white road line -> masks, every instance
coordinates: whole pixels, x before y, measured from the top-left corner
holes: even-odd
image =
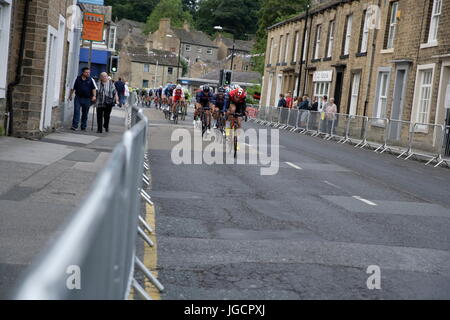
[[[377,206],[377,204],[371,201],[365,199],[358,196],[353,196],[354,199],[361,201],[371,206]]]
[[[342,189],[342,188],[328,181],[324,181],[324,183],[328,185],[338,189]]]
[[[288,162],[285,163],[292,167],[298,170],[304,170],[302,168],[292,163]]]

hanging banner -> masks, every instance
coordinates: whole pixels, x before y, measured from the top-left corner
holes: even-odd
[[[101,14],[85,12],[83,18],[83,26],[82,39],[85,40],[101,42],[103,41],[103,32],[105,20],[105,15]]]
[[[95,5],[103,6],[104,4],[104,0],[78,0],[78,3],[92,4]]]

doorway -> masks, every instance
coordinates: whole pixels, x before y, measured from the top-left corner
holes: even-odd
[[[344,74],[343,70],[337,70],[336,79],[336,81],[334,95],[335,105],[336,103],[338,113],[340,113],[341,101],[342,97],[343,81]]]
[[[397,69],[394,90],[392,107],[391,114],[391,120],[402,120],[404,97],[406,83],[407,77],[407,67],[398,67]],[[400,139],[401,131],[401,124],[397,122],[392,122],[390,131],[389,135],[389,139],[396,141],[396,140]]]

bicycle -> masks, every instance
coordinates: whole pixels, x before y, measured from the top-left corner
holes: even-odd
[[[238,135],[239,125],[238,118],[243,117],[244,117],[245,121],[246,122],[247,122],[247,118],[246,114],[238,113],[232,113],[234,114],[229,114],[228,118],[230,122],[230,129],[232,133],[232,140],[231,138],[233,145],[234,156],[235,160],[237,158],[238,146]]]
[[[202,107],[200,112],[201,112],[200,118],[202,123],[202,135],[203,137],[209,127],[209,120],[211,116],[210,114],[210,110],[204,110],[204,108]]]
[[[181,113],[182,107],[182,101],[177,101],[175,107],[175,113],[173,114],[173,118],[174,124],[178,124],[178,122],[179,114],[183,114]]]

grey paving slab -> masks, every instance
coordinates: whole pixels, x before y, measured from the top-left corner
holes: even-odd
[[[64,160],[67,160],[77,162],[95,162],[98,157],[100,153],[95,151],[87,150],[76,150],[71,153],[64,158]]]
[[[73,149],[63,145],[47,143],[7,137],[0,137],[0,150],[7,150],[7,152],[0,152],[0,160],[7,161],[36,164],[44,165],[48,165],[57,161],[63,158],[72,152],[73,152]]]
[[[52,140],[70,143],[85,144],[89,144],[100,138],[97,136],[87,135],[83,135],[71,133],[63,132],[59,132],[57,133],[53,133],[46,136],[45,136],[44,140],[47,141],[52,141]]]

